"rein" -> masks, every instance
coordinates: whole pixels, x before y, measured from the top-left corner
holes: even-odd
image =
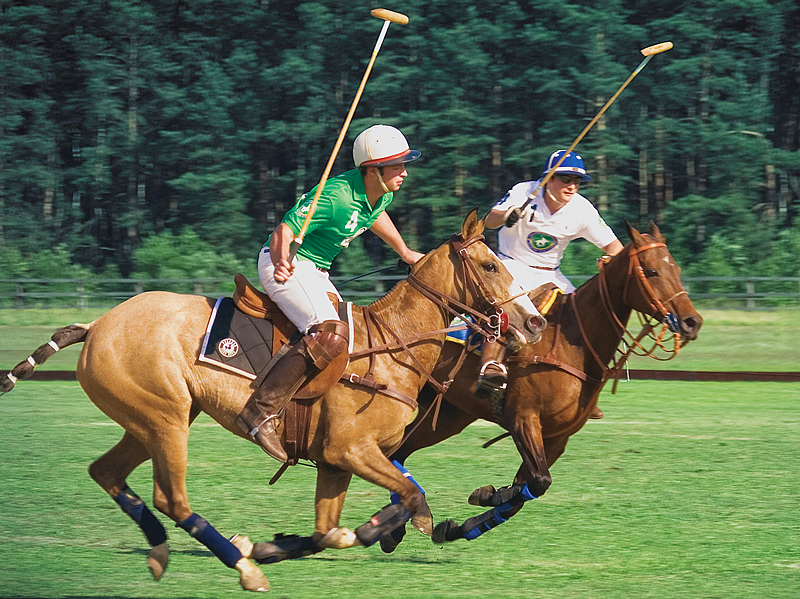
[[[599,291],[602,305],[608,319],[617,330],[620,340],[629,337],[628,349],[624,352],[617,348],[621,355],[610,368],[601,358],[588,337],[576,301],[576,292],[569,294],[565,300],[573,313],[584,344],[601,370],[601,379],[595,378],[578,369],[555,358],[560,334],[562,314],[560,311],[553,339],[553,343],[547,355],[526,357],[516,356],[507,357],[507,361],[529,364],[545,364],[553,366],[570,374],[582,381],[598,385],[597,390],[575,420],[556,431],[547,434],[545,439],[573,433],[579,429],[597,403],[597,399],[605,384],[609,379],[614,378],[614,394],[622,371],[630,355],[646,355],[657,359],[653,354],[657,346],[667,351],[661,341],[669,327],[675,337],[675,350],[667,360],[677,356],[680,337],[677,327],[677,318],[664,307],[686,291],[682,290],[663,302],[656,295],[645,274],[639,259],[639,253],[667,245],[661,242],[654,242],[637,248],[633,247],[629,250],[628,271],[622,297],[625,304],[630,306],[627,299],[630,281],[635,280],[639,286],[640,290],[653,309],[662,315],[662,330],[656,339],[656,344],[648,350],[641,344],[644,338],[650,335],[657,324],[645,322],[639,334],[634,336],[620,320],[614,312],[605,271],[603,266],[607,260],[599,261]],[[644,353],[635,353],[637,348]],[[508,436],[509,432],[497,438]]]
[[[460,258],[462,266],[461,281],[465,294],[470,290],[487,302],[493,313],[488,316],[433,288],[411,274],[407,277],[408,284],[441,308],[445,319],[447,313],[454,317],[459,317],[466,313],[483,326],[465,320],[463,324],[436,330],[403,339],[369,306],[362,307],[367,332],[368,348],[351,354],[351,359],[369,356],[368,372],[362,377],[353,373],[344,373],[340,380],[369,388],[407,404],[415,410],[418,406],[416,399],[376,381],[374,375],[376,353],[403,348],[403,352],[409,355],[415,366],[437,390],[437,396],[432,405],[436,407],[434,418],[434,431],[442,399],[468,354],[467,347],[446,380],[440,384],[429,370],[425,369],[413,352],[410,345],[419,341],[437,337],[450,331],[463,329],[465,325],[485,337],[495,340],[502,334],[504,322],[502,308],[478,275],[477,269],[466,250],[471,244],[482,241],[484,237],[481,233],[464,241],[457,234],[450,238],[450,245]],[[374,327],[385,330],[394,341],[379,346],[375,345]]]

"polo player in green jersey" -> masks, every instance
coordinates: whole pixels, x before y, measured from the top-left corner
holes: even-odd
[[[291,244],[300,233],[316,192],[316,187],[299,198],[270,236],[259,254],[258,266],[259,278],[265,291],[304,336],[270,370],[237,419],[238,425],[271,455],[282,461],[287,461],[274,422],[275,416],[309,377],[322,370],[343,352],[348,351],[349,333],[347,324],[341,321],[328,296],[329,292],[341,297],[329,278],[328,271],[335,257],[368,228],[384,241],[408,264],[415,264],[424,254],[409,249],[389,216],[385,211],[408,174],[405,165],[419,157],[421,152],[409,148],[407,140],[398,129],[385,125],[375,125],[362,132],[354,141],[353,156],[356,167],[326,181],[293,263],[289,260]]]

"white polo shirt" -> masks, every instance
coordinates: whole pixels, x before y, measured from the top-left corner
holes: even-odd
[[[574,239],[584,238],[599,248],[603,248],[617,239],[612,229],[607,225],[591,202],[577,192],[569,202],[554,213],[550,211],[540,190],[525,209],[518,223],[511,227],[502,226],[498,232],[498,248],[502,259],[512,259],[530,267],[539,267],[553,270],[558,269],[566,247]],[[540,181],[528,181],[516,184],[492,209],[505,211],[513,207],[521,207],[538,185]],[[536,274],[536,279],[549,278],[543,276],[544,270]],[[559,286],[564,289],[563,281],[558,280]],[[568,280],[562,274],[558,279]]]

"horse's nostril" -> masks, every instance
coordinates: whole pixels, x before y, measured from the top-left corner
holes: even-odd
[[[689,334],[696,335],[700,328],[702,324],[702,319],[693,317],[687,317],[682,320],[682,328],[685,333]]]
[[[527,326],[529,331],[533,333],[540,333],[546,326],[547,322],[545,318],[540,315],[530,317],[527,324]]]

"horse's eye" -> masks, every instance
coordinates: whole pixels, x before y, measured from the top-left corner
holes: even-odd
[[[498,268],[496,263],[492,262],[487,262],[482,265],[483,269],[488,272],[493,273],[494,273],[498,272]]]
[[[646,277],[650,278],[659,276],[658,275],[658,271],[657,270],[652,268],[647,268],[649,269],[645,269],[645,273]]]

